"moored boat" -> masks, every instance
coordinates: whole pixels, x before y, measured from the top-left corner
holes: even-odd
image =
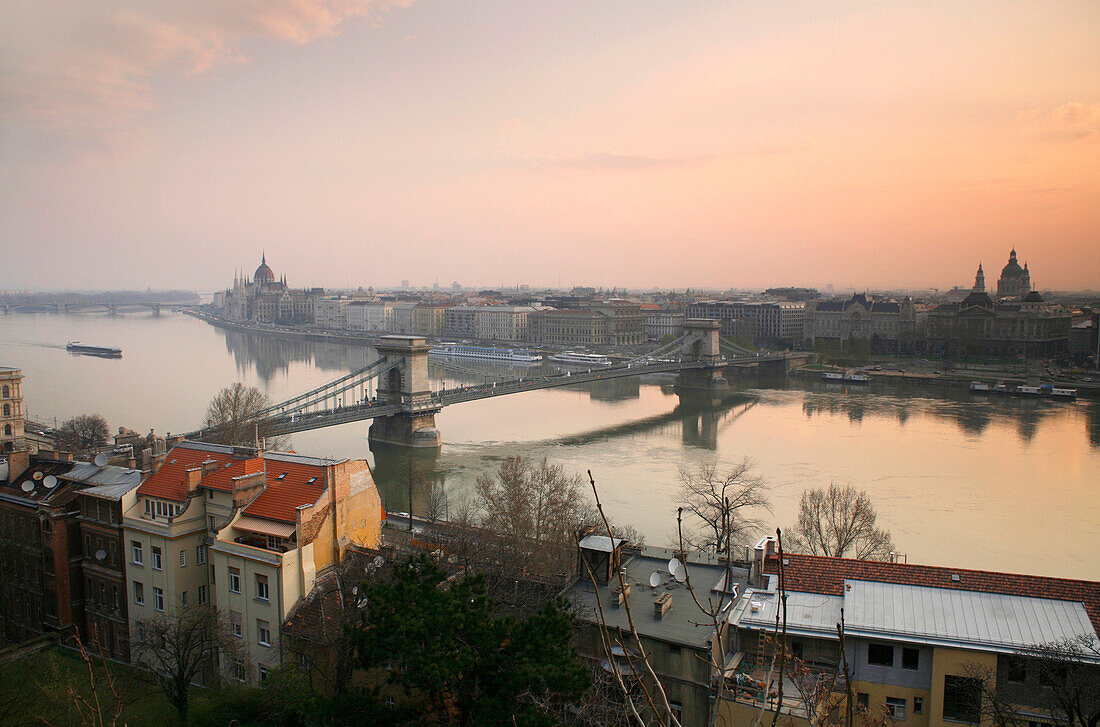
[[[541,355],[522,349],[514,349],[451,344],[441,344],[429,349],[429,356],[479,359],[496,361],[508,363],[536,363],[542,360]]]
[[[548,357],[549,361],[560,364],[582,366],[596,366],[600,367],[605,366],[610,366],[612,362],[608,357],[595,354],[589,354],[571,351],[568,351]]]

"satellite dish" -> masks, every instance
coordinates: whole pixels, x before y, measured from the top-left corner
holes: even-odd
[[[32,476],[33,480],[38,481],[42,480],[44,474],[40,471],[35,471]]]
[[[32,492],[34,489],[34,484],[29,480],[22,482],[21,489],[25,492]]]
[[[380,555],[375,557],[373,560],[373,565],[376,567],[380,567],[385,564],[385,559]]]
[[[649,583],[652,588],[655,588],[659,586],[661,578],[659,572],[655,571],[651,574],[649,579]]]
[[[57,478],[53,475],[46,475],[43,480],[43,485],[48,489],[54,488],[57,484]]]
[[[95,558],[100,561],[102,561],[106,558],[107,554],[105,550],[100,549],[95,552]]]
[[[674,557],[668,561],[668,570],[671,575],[675,576],[676,572],[681,566],[681,562],[675,557]]]
[[[102,467],[107,464],[107,458],[105,454],[100,453],[95,456],[94,461],[95,465]]]
[[[676,581],[683,584],[686,580],[686,570],[682,567],[677,569],[675,575]]]

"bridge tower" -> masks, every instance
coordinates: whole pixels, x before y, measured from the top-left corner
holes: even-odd
[[[374,348],[389,361],[399,361],[400,365],[384,374],[378,385],[379,400],[382,405],[400,405],[402,410],[397,414],[374,419],[369,431],[369,441],[372,446],[378,444],[420,448],[438,448],[441,444],[441,436],[435,425],[435,415],[441,407],[433,402],[427,368],[429,346],[422,336],[388,335],[382,337]]]
[[[679,394],[705,394],[709,392],[718,392],[728,389],[728,382],[722,375],[722,357],[719,340],[720,322],[712,319],[686,319],[684,326],[685,336],[681,351],[685,360],[702,362],[703,367],[682,370],[677,378],[676,389]]]

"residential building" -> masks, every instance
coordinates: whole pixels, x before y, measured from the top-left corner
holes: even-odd
[[[403,300],[392,303],[393,315],[393,324],[392,331],[397,334],[404,335],[414,335],[414,311],[419,303],[414,300]]]
[[[58,479],[80,485],[74,505],[79,533],[78,548],[71,548],[70,564],[79,562],[82,579],[83,611],[80,627],[83,642],[87,648],[117,660],[128,662],[131,657],[129,643],[129,602],[126,596],[125,539],[122,528],[123,512],[133,506],[142,477],[141,470],[97,465],[83,462],[74,464],[68,472],[60,475]],[[81,554],[78,562],[72,558],[75,553]]]
[[[379,301],[352,301],[348,306],[346,311],[347,319],[347,326],[349,330],[370,332],[389,333],[394,331],[394,312],[392,303]]]
[[[788,347],[800,344],[804,336],[804,321],[806,313],[806,303],[790,301],[712,301],[694,302],[687,307],[687,318],[707,318],[721,321],[721,335],[725,337],[747,339],[756,345],[767,345]]]
[[[528,338],[531,342],[545,345],[563,347],[592,347],[609,345],[607,318],[602,314],[586,309],[563,309],[559,310],[543,310],[528,316]]]
[[[736,649],[726,660],[727,698],[718,708],[728,723],[749,723],[764,705],[774,710],[778,683],[768,681],[774,650],[780,567],[786,593],[786,630],[789,650],[804,675],[827,677],[846,663],[852,695],[874,715],[886,710],[893,721],[920,727],[945,727],[953,723],[988,724],[988,710],[982,711],[978,674],[987,674],[1005,694],[1017,694],[1016,715],[1035,725],[1055,722],[1043,704],[1043,686],[1026,673],[1019,655],[1034,646],[1075,638],[1096,639],[1100,621],[1100,582],[899,563],[887,563],[785,553],[780,564],[771,535],[756,545],[752,583],[730,613],[729,622],[736,631]],[[819,719],[825,700],[807,702],[793,684],[785,683],[785,713]],[[834,706],[843,703],[843,671],[830,696]],[[837,629],[843,617],[844,655]],[[1100,680],[1100,658],[1096,658],[1097,676]]]
[[[503,342],[521,342],[528,339],[528,319],[535,309],[529,306],[477,305],[450,306],[446,311],[444,321],[444,332],[448,337]]]
[[[651,303],[650,307],[642,306],[646,316],[645,325],[646,340],[653,342],[657,342],[668,336],[677,338],[683,335],[684,329],[685,314],[683,308],[670,309]]]
[[[641,310],[641,306],[638,302],[622,299],[611,299],[592,305],[590,308],[593,312],[605,316],[607,343],[612,346],[634,346],[646,343],[646,334],[645,330],[646,314]]]
[[[444,318],[448,305],[433,303],[419,303],[413,309],[412,313],[413,319],[412,324],[413,334],[428,337],[440,337],[444,335]]]
[[[120,548],[121,503],[140,481],[141,472],[131,469],[52,459],[23,450],[11,453],[0,464],[0,639],[12,642],[51,632],[67,636],[79,634],[88,647],[115,658],[124,658],[128,651],[125,608],[121,605],[123,573]]]
[[[712,619],[702,611],[683,582],[670,573],[670,561],[677,554],[664,548],[628,549],[622,540],[590,534],[580,541],[581,567],[573,584],[566,591],[566,596],[575,604],[578,627],[575,637],[579,654],[611,673],[619,671],[636,703],[642,703],[641,690],[653,688],[643,668],[637,665],[643,648],[668,698],[671,713],[684,725],[706,724],[709,712],[714,656],[718,641]],[[701,602],[715,604],[722,612],[736,600],[737,589],[745,584],[749,571],[735,568],[727,584],[724,566],[700,555],[688,559],[688,572]],[[641,644],[633,638],[626,608],[628,604]],[[667,714],[654,715],[656,723],[666,724]],[[606,636],[613,645],[611,655],[604,646]],[[718,619],[725,639],[725,618]],[[620,588],[619,572],[627,585]]]
[[[22,382],[24,378],[20,369],[0,366],[0,453],[23,449],[26,445],[24,429],[25,416],[23,408]]]
[[[316,326],[327,329],[338,330],[348,329],[348,317],[347,310],[352,301],[347,298],[321,298],[317,300],[314,315],[314,322]]]
[[[254,685],[283,660],[279,640],[281,623],[295,603],[310,591],[318,571],[337,563],[352,543],[375,548],[380,534],[381,503],[365,460],[336,460],[185,441],[171,449],[164,465],[139,487],[136,502],[124,515],[132,638],[141,638],[142,622],[193,604],[211,603],[228,616],[247,658],[238,663],[220,665],[226,676]]]

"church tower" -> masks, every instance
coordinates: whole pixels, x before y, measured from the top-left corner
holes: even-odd
[[[985,275],[981,264],[980,262],[975,278],[975,282],[973,288],[973,292],[985,292]]]

